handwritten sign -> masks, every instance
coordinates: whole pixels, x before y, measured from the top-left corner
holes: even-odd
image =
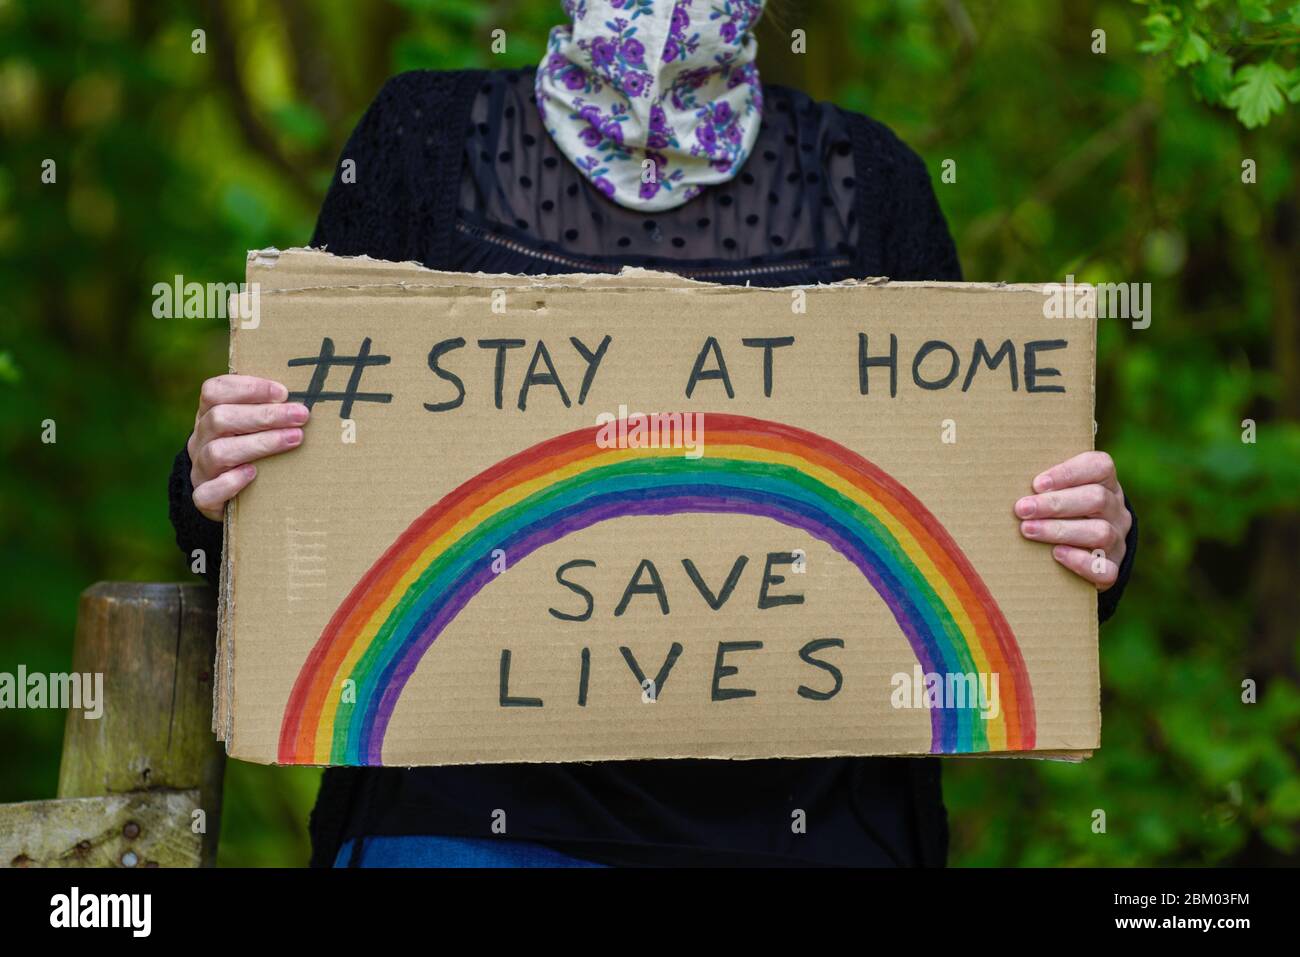
[[[232,322],[231,371],[280,379],[313,412],[302,447],[266,462],[229,511],[215,724],[233,756],[264,762],[343,765],[892,754],[1085,755],[1099,745],[1095,591],[1020,537],[1010,508],[1038,471],[1092,446],[1093,321],[1045,317],[1040,287],[872,283],[775,290],[712,286],[651,273],[539,278],[443,274],[403,265],[292,251],[251,255],[248,282],[260,291],[258,316]]]

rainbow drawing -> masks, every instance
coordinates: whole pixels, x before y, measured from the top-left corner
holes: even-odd
[[[984,583],[941,524],[904,486],[860,455],[817,434],[780,423],[721,413],[702,413],[707,443],[703,457],[687,458],[680,448],[602,448],[594,426],[551,438],[502,461],[462,484],[415,520],[362,577],[335,612],[302,667],[285,708],[277,752],[280,763],[380,765],[385,732],[399,696],[423,655],[467,603],[495,577],[491,568],[493,550],[503,549],[515,566],[529,553],[580,529],[620,517],[690,513],[728,513],[761,516],[809,532],[852,562],[884,599],[925,672],[999,674],[1001,709],[998,717],[985,721],[974,708],[931,708],[932,753],[950,753],[1034,749],[1035,713],[1029,678],[1015,638]],[[339,692],[348,677],[354,681],[352,702]]]

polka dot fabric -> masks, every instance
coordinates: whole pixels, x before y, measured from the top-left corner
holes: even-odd
[[[702,194],[679,208],[649,214],[617,206],[598,191],[563,155],[545,131],[536,107],[532,69],[492,73],[476,90],[467,128],[458,206],[459,232],[482,245],[461,250],[461,266],[488,271],[530,255],[553,273],[568,261],[574,269],[616,269],[627,263],[675,271],[711,281],[743,281],[765,275],[815,275],[824,281],[851,265],[857,240],[853,141],[839,109],[782,87],[767,87],[763,124],[749,159],[733,180],[705,188]]]
[[[637,212],[612,203],[568,162],[545,133],[533,99],[534,68],[497,71],[412,71],[389,79],[358,123],[339,158],[355,162],[356,180],[345,182],[336,174],[321,210],[311,244],[340,254],[419,262],[434,269],[528,274],[615,271],[625,264],[664,270],[712,282],[780,286],[886,276],[898,280],[961,279],[960,266],[925,165],[883,124],[779,86],[764,86],[764,120],[751,155],[733,180],[711,186],[680,208],[658,213]]]

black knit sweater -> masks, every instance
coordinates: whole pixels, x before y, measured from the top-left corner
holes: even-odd
[[[677,209],[651,215],[620,208],[601,197],[558,151],[541,126],[532,94],[533,71],[408,72],[389,80],[361,120],[340,156],[355,162],[355,182],[331,185],[311,243],[338,254],[417,262],[443,270],[527,273],[614,271],[628,263],[720,282],[786,286],[876,276],[907,280],[956,280],[962,278],[953,243],[922,161],[881,124],[781,87],[766,86],[763,130],[741,174]],[[436,834],[489,837],[493,809],[510,808],[510,837],[543,842],[570,854],[613,863],[766,863],[943,864],[948,830],[939,787],[939,762],[931,759],[821,759],[731,762],[694,760],[396,769],[328,769],[312,819],[313,865],[330,865],[346,838],[374,834]],[[181,550],[205,549],[214,584],[221,550],[221,525],[203,518],[191,504],[190,459],[183,448],[175,460],[170,489],[171,516]],[[1101,621],[1110,616],[1122,594],[1136,551],[1136,520],[1118,582],[1098,600]],[[803,809],[811,821],[806,834],[791,834],[791,810]]]

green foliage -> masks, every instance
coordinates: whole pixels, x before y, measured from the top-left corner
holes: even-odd
[[[1283,113],[1288,103],[1300,103],[1300,66],[1296,65],[1295,48],[1300,42],[1300,4],[1291,0],[1223,0],[1134,0],[1150,10],[1142,21],[1148,37],[1137,46],[1140,51],[1166,59],[1175,70],[1190,72],[1196,92],[1205,102],[1231,108],[1247,129],[1266,125],[1274,115]]]
[[[1083,765],[991,760],[950,761],[945,773],[956,864],[1146,864],[1275,863],[1296,852],[1300,823],[1300,600],[1295,563],[1300,550],[1300,204],[1296,59],[1300,3],[1100,0],[907,0],[803,4],[774,2],[759,37],[763,75],[880,118],[925,157],[970,280],[1151,282],[1155,309],[1149,330],[1108,319],[1099,325],[1097,443],[1112,452],[1142,525],[1138,568],[1117,617],[1102,629],[1103,748]],[[392,4],[170,0],[0,0],[0,455],[0,669],[67,670],[79,591],[98,579],[183,580],[190,577],[166,520],[166,472],[192,425],[198,383],[226,366],[223,322],[152,318],[151,287],[178,274],[199,282],[240,280],[247,248],[304,244],[345,135],[385,78],[400,69],[512,66],[538,61],[561,5],[554,1],[407,0]],[[319,772],[230,765],[222,864],[304,863],[306,816]],[[0,711],[0,802],[51,796],[56,786],[62,715]],[[808,54],[790,53],[789,30],[806,30]],[[490,53],[490,30],[507,30],[506,55]],[[40,443],[42,420],[58,422],[58,444]],[[206,30],[207,53],[191,54],[192,30]],[[57,183],[40,182],[44,159],[57,161]],[[943,160],[956,160],[956,183],[938,180]],[[1244,680],[1257,683],[1257,704],[1242,703]],[[1096,29],[1105,30],[1106,53],[1092,52]],[[1105,811],[1106,833],[1093,833],[1096,810]],[[1247,159],[1258,181],[1242,181]]]

